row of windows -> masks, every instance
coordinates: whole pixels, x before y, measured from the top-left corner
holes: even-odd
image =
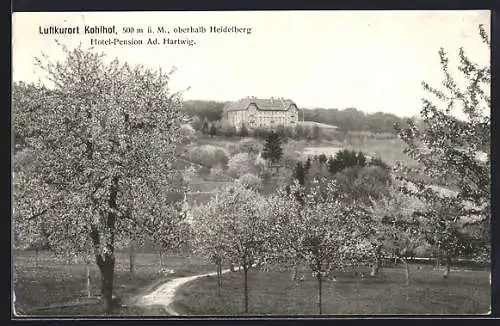
[[[284,119],[288,118],[291,119],[295,119],[295,116],[293,115],[289,116],[283,115],[277,117],[273,116],[263,115],[257,115],[259,116],[252,115],[246,116],[248,115],[235,115],[231,117],[234,118],[232,119],[239,117],[245,119],[254,119],[258,118],[263,119],[280,118]],[[228,117],[229,119],[229,116]]]

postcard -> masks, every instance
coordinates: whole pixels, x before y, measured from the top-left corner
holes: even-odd
[[[14,317],[53,318],[62,316],[127,317],[217,316],[221,317],[290,316],[485,315],[491,309],[490,172],[490,11],[159,11],[155,12],[17,12],[12,15],[12,208],[12,309]]]

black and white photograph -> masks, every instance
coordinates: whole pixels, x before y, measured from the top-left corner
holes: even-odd
[[[322,11],[274,11],[13,12],[12,17],[11,159],[12,163],[12,266],[11,309],[13,318],[152,317],[352,316],[491,315],[491,259],[490,10]]]

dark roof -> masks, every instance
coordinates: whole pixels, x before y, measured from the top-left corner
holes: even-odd
[[[225,112],[230,111],[247,110],[250,104],[254,104],[258,110],[267,111],[287,111],[291,105],[296,105],[291,99],[276,98],[262,99],[250,97],[227,103],[224,109]]]

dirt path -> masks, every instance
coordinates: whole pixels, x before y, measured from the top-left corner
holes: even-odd
[[[202,277],[208,276],[212,276],[218,274],[215,272],[210,273],[178,278],[168,281],[158,287],[150,293],[141,297],[137,300],[136,305],[141,306],[162,306],[169,315],[175,316],[179,315],[171,306],[175,293],[179,287],[189,282]],[[226,273],[231,270],[227,269],[222,271],[222,273]]]

